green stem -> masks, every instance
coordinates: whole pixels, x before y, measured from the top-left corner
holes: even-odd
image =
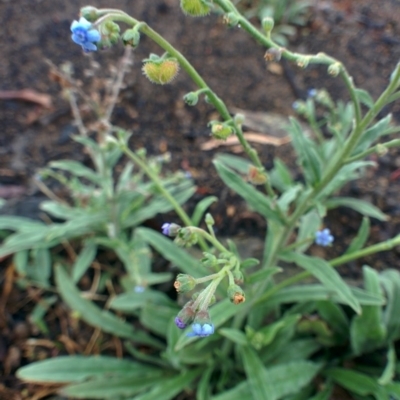
[[[400,146],[400,139],[396,139],[380,144],[378,144],[365,151],[347,159],[346,164],[349,164],[356,161],[363,159],[369,155],[375,153],[379,155],[379,153],[382,149],[386,149]],[[398,131],[400,131],[400,127],[399,126]]]
[[[159,176],[149,167],[147,163],[125,145],[121,143],[121,148],[124,153],[136,164],[140,167],[156,186],[157,188],[164,197],[172,206],[182,221],[186,226],[192,226],[193,224],[191,219],[181,206],[171,194],[164,186]],[[206,244],[203,240],[199,240],[199,243],[203,251],[206,251],[208,248]]]
[[[210,242],[214,247],[220,251],[225,253],[229,253],[229,250],[228,250],[220,243],[216,237],[203,230],[203,229],[192,226],[189,227],[192,231],[197,233]]]
[[[235,133],[244,150],[253,163],[260,168],[264,168],[258,154],[245,138],[242,130],[240,126],[232,120],[228,109],[226,105],[211,89],[196,70],[185,57],[166,40],[144,22],[140,22],[133,18],[123,12],[117,12],[113,10],[109,15],[102,10],[99,10],[100,15],[104,15],[94,23],[94,28],[107,20],[119,21],[124,22],[131,26],[135,26],[140,24],[140,31],[146,35],[161,47],[171,56],[177,59],[180,65],[185,71],[196,85],[202,90],[206,91],[209,101],[216,109],[223,119],[227,122],[232,122]],[[266,181],[265,188],[271,199],[276,197],[269,180]],[[276,210],[279,215],[282,222],[285,222],[287,218],[284,212],[280,209],[279,205],[275,204]]]

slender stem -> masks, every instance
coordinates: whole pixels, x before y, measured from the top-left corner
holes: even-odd
[[[223,119],[228,122],[231,122],[237,137],[244,150],[253,163],[260,168],[264,167],[256,151],[245,138],[241,128],[231,117],[228,109],[226,105],[207,84],[196,70],[185,57],[166,40],[144,22],[140,22],[127,14],[113,10],[108,14],[99,9],[99,15],[104,15],[93,24],[95,28],[107,20],[121,21],[133,26],[140,24],[140,31],[146,35],[161,47],[171,56],[177,59],[180,65],[199,88],[207,92],[207,96],[209,100],[214,106]],[[267,180],[265,187],[266,191],[271,198],[276,197],[269,180]],[[275,204],[276,210],[282,222],[285,222],[287,218],[285,214],[280,208],[278,204]]]
[[[220,251],[225,253],[228,252],[229,254],[229,250],[228,250],[220,243],[216,237],[203,230],[203,229],[192,226],[190,226],[191,231],[198,233],[200,235],[211,243],[216,248]]]
[[[190,226],[194,224],[191,219],[181,206],[171,194],[164,186],[159,176],[148,166],[144,160],[143,160],[126,146],[121,144],[121,148],[126,155],[145,172],[148,177],[153,181],[157,188],[162,194],[167,201],[172,205],[175,211],[186,226]],[[199,243],[202,249],[203,250],[207,250],[207,246],[203,240],[199,240]]]
[[[357,161],[365,158],[365,157],[374,153],[380,154],[379,153],[382,149],[386,149],[400,146],[400,139],[396,139],[380,144],[378,144],[363,152],[355,156],[351,157],[347,159],[346,164],[349,164],[355,161]],[[400,127],[399,126],[398,131],[400,131]]]

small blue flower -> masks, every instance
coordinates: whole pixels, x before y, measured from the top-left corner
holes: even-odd
[[[134,287],[134,292],[137,293],[143,293],[145,291],[145,287],[140,285],[138,285]]]
[[[314,98],[317,94],[318,93],[316,89],[314,88],[312,88],[307,91],[307,96],[310,98]]]
[[[186,328],[187,325],[186,324],[181,318],[177,316],[174,321],[176,325],[179,329],[183,329]]]
[[[164,223],[161,228],[162,229],[162,233],[167,236],[169,236],[170,232],[170,229],[172,224],[170,223]]]
[[[192,332],[188,333],[187,336],[190,337],[206,337],[214,333],[214,326],[211,322],[211,324],[207,323],[203,324],[198,323],[194,323],[193,325],[192,323]]]
[[[84,18],[82,16],[78,21],[74,20],[71,25],[71,30],[72,34],[71,37],[73,41],[77,44],[81,45],[84,51],[87,52],[96,51],[98,47],[94,44],[100,41],[101,37],[100,33],[95,29],[92,28],[92,24]]]
[[[316,232],[315,237],[315,243],[317,244],[325,247],[330,245],[333,243],[334,239],[333,234],[332,236],[329,229],[324,229],[320,231],[318,231]]]

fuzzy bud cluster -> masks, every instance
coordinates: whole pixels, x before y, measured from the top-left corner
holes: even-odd
[[[236,284],[231,284],[233,285],[229,285],[227,293],[229,298],[232,303],[236,305],[244,302],[245,300],[245,295],[243,290],[240,286]]]
[[[210,8],[206,3],[204,0],[181,0],[180,5],[181,8],[183,12],[187,15],[194,17],[199,17],[207,15],[210,13]]]
[[[178,275],[174,283],[174,286],[178,293],[183,293],[193,290],[196,285],[196,280],[191,275],[185,274],[178,274]]]
[[[144,75],[153,83],[162,85],[170,83],[174,80],[177,75],[179,71],[179,65],[178,61],[174,58],[170,58],[160,57],[152,53],[149,58],[150,59],[145,59],[142,69]]]

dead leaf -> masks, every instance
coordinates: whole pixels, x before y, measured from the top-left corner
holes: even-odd
[[[51,108],[52,103],[51,96],[46,94],[40,93],[34,90],[30,89],[22,89],[24,90],[8,91],[0,91],[0,99],[6,99],[4,100],[13,99],[20,100],[24,101],[31,102],[38,104],[45,108]]]

